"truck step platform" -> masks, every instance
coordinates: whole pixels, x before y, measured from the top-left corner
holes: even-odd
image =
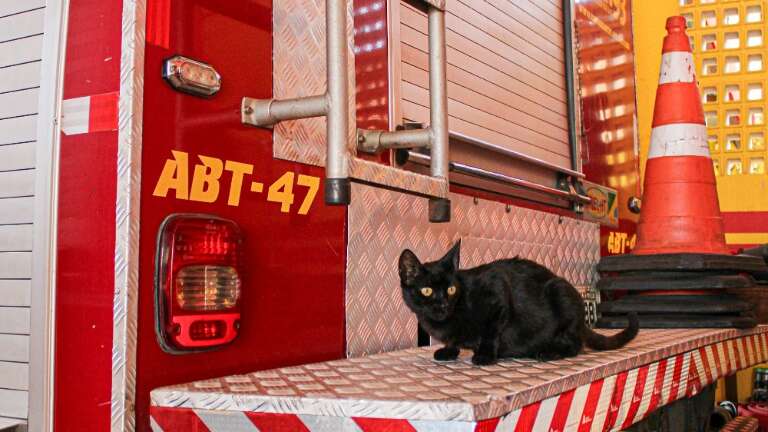
[[[458,362],[437,362],[432,359],[433,347],[417,348],[363,357],[309,364],[217,378],[155,389],[151,394],[151,423],[154,431],[364,431],[523,431],[620,430],[640,421],[657,408],[682,398],[692,396],[719,378],[768,360],[768,325],[746,330],[726,329],[642,329],[636,339],[620,350],[599,352],[588,350],[577,357],[548,362],[523,359],[509,359],[490,366],[477,367],[470,363],[470,352],[463,352]]]

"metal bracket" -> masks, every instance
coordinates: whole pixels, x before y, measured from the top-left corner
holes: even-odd
[[[584,204],[588,203],[592,200],[585,195],[585,190],[580,178],[573,177],[564,173],[558,173],[557,180],[557,188],[561,190],[566,191],[573,196],[580,197],[584,199],[572,201],[572,207],[574,212],[579,213],[584,213]]]
[[[257,127],[271,128],[282,120],[299,119],[325,116],[328,110],[328,101],[326,95],[311,96],[311,97],[282,100],[270,99],[255,99],[247,97],[243,97],[241,108],[241,123]]]
[[[432,140],[431,129],[411,129],[399,130],[391,132],[380,130],[370,130],[358,129],[357,135],[358,143],[357,150],[368,153],[377,154],[385,150],[394,149],[430,148]]]

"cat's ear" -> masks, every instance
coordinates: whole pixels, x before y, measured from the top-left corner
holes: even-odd
[[[456,244],[452,247],[440,261],[445,265],[449,267],[450,271],[455,271],[459,269],[460,257],[460,250],[461,240],[458,240]]]
[[[399,260],[399,273],[402,285],[412,285],[415,283],[416,279],[422,272],[422,264],[413,252],[406,248],[401,254]]]

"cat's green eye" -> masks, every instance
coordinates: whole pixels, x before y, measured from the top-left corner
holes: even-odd
[[[420,289],[421,293],[421,294],[427,297],[431,296],[433,292],[432,288],[428,287],[424,287]]]
[[[447,290],[447,294],[450,296],[452,296],[456,293],[457,289],[455,286],[449,286]]]

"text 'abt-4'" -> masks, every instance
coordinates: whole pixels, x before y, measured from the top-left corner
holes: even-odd
[[[231,206],[239,206],[244,183],[249,192],[264,196],[265,183],[249,178],[253,175],[254,165],[202,155],[196,156],[201,163],[194,164],[190,182],[190,174],[189,153],[172,150],[172,158],[167,160],[156,184],[153,195],[159,197],[167,197],[170,191],[174,191],[176,199],[213,203],[218,199],[221,191],[222,178],[225,171],[231,174],[226,203]],[[280,212],[289,213],[295,200],[294,185],[308,188],[297,211],[298,215],[307,215],[319,189],[320,181],[318,177],[287,171],[267,187],[266,200],[280,204]]]

